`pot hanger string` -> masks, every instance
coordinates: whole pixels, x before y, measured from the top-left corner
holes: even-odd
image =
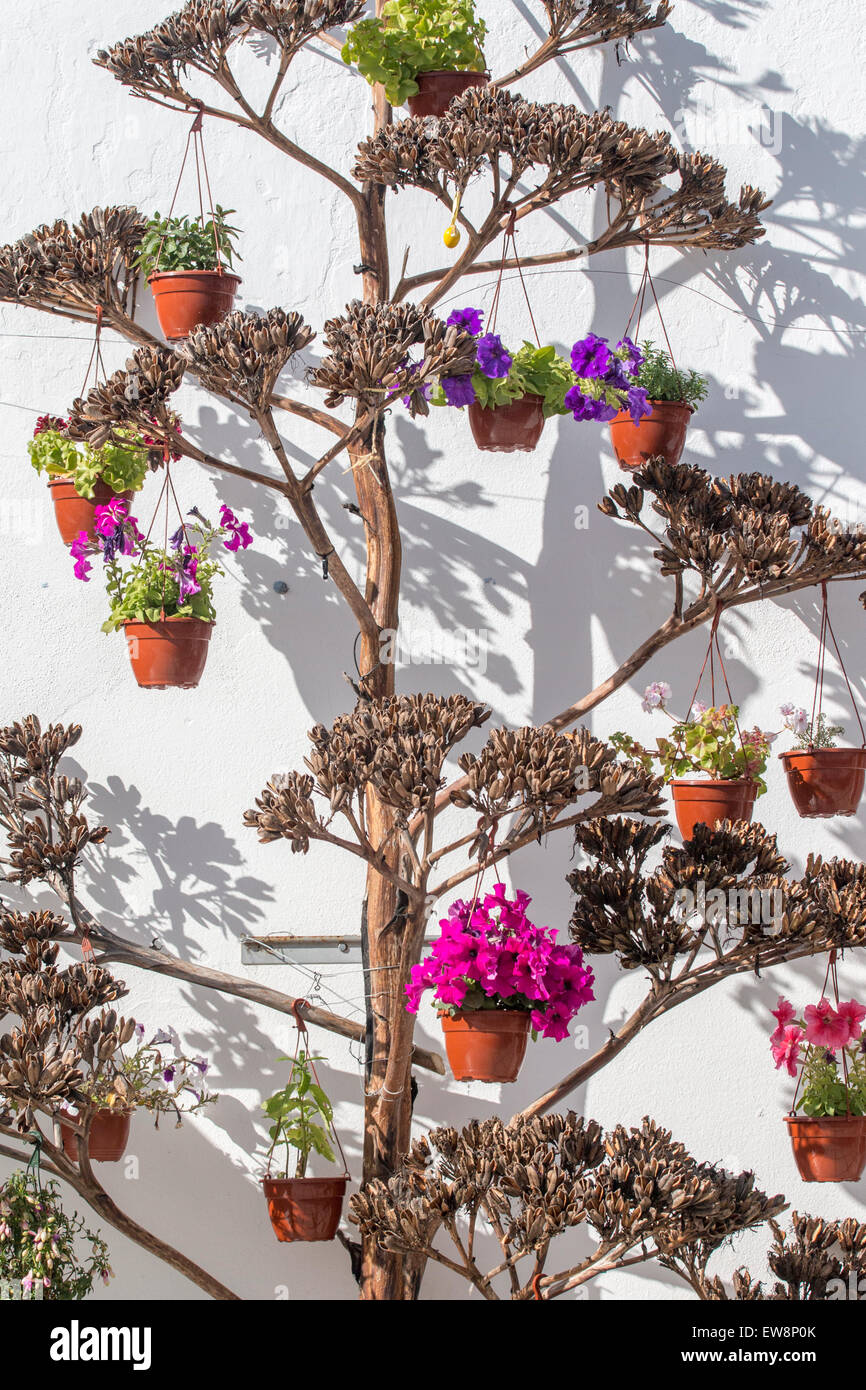
[[[103,320],[103,306],[97,306],[94,340],[81,389],[79,393],[80,397],[84,397],[90,380],[91,372],[93,372],[93,384],[95,388],[101,379],[106,380],[107,374],[102,354],[101,339]]]
[[[206,190],[214,241],[217,274],[222,275],[224,271],[215,211],[211,189],[203,141],[203,112],[199,108],[188,134],[181,166],[166,222],[170,222],[175,207],[191,145],[193,149],[199,205],[199,218],[203,230],[206,225],[204,190]],[[167,227],[160,240],[156,263],[156,271],[158,271],[164,244],[168,231]]]
[[[307,1040],[306,1055],[306,1060],[317,1086],[323,1091],[315,1064],[315,1060],[309,1049],[309,1036],[307,1026],[299,1011],[303,1007],[310,1007],[308,999],[296,999],[292,1009],[296,1026],[296,1038],[294,1054],[291,1061],[290,1080],[298,1065],[298,1060],[302,1039]],[[347,1161],[333,1117],[328,1122],[329,1131],[338,1149],[344,1168],[344,1175],[347,1179],[351,1177]]]
[[[809,734],[809,746],[813,748],[816,731],[820,729],[827,650],[827,637],[829,633],[859,727],[862,738],[862,747],[866,748],[866,733],[855,696],[829,616],[828,588],[826,581],[822,581],[822,613],[819,636],[819,652]]]
[[[710,677],[712,706],[716,705],[716,660],[719,667],[731,710],[736,710],[736,705],[733,699],[718,635],[720,622],[725,605],[720,602],[717,607],[713,618],[707,650],[688,710],[686,718],[690,718],[708,666]],[[745,754],[746,748],[739,722],[739,716],[734,712],[733,717],[742,750]],[[676,748],[680,748],[682,734]]]
[[[821,999],[825,999],[828,982],[832,982],[834,1001],[837,1013],[840,1005],[840,1000],[838,983],[837,950],[834,946],[829,953],[827,968],[821,990]],[[846,1115],[850,1118],[850,1101],[848,1063],[844,1046],[841,1051],[843,1076],[846,1102]],[[795,1110],[808,1059],[813,1049],[813,1043],[807,1044],[807,1050],[799,1071],[792,1109]]]
[[[149,540],[161,508],[164,510],[163,554],[167,557],[169,542],[169,514],[172,500],[180,523],[180,530],[185,546],[191,546],[184,517],[179,504],[171,475],[171,453],[167,440],[163,447],[163,461],[165,469],[165,477],[144,540],[145,547]],[[164,559],[162,570],[161,622],[165,620],[165,596],[169,567]]]
[[[512,257],[517,269],[537,346],[541,348],[541,344],[533,311],[516,244],[516,209],[512,206],[504,234],[502,256],[489,317],[489,330],[492,334],[495,331],[500,303],[504,273],[508,258],[509,248],[511,249]]]
[[[636,315],[635,333],[633,341],[639,345],[641,324],[646,300],[647,288],[651,292],[669,356],[674,370],[678,370],[674,354],[650,270],[650,244],[648,239],[644,244],[645,254],[643,270],[635,299],[622,337],[627,338]]]

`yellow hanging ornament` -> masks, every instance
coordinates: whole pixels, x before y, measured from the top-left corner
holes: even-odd
[[[461,237],[461,233],[456,224],[460,209],[462,195],[462,191],[458,191],[454,199],[452,207],[452,217],[450,225],[446,228],[443,238],[445,246],[452,250],[460,243]]]

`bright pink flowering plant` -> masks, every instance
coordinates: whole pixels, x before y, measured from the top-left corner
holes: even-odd
[[[863,1034],[866,1007],[854,1000],[839,1002],[835,1007],[824,997],[815,1005],[807,1006],[801,1018],[787,999],[780,997],[777,1007],[773,1012],[777,1025],[770,1038],[772,1054],[777,1070],[784,1068],[793,1079],[802,1070],[802,1095],[794,1107],[811,1118],[849,1114],[859,1116],[866,1115],[866,1046]]]
[[[533,1032],[559,1041],[567,1036],[569,1024],[583,1006],[594,999],[592,970],[584,965],[580,946],[556,943],[556,929],[536,927],[526,915],[531,898],[520,890],[509,900],[504,883],[497,883],[493,891],[474,904],[457,899],[450,907],[448,916],[440,921],[441,934],[426,958],[413,967],[407,991],[407,1011],[417,1013],[423,992],[432,988],[437,1011],[454,1016],[462,1011],[497,1009],[530,1013]]]

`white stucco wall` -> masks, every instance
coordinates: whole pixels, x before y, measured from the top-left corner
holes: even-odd
[[[99,582],[77,585],[25,447],[38,412],[62,412],[79,390],[90,347],[86,328],[0,305],[0,447],[3,482],[0,707],[3,722],[28,712],[85,726],[74,760],[93,786],[92,814],[113,827],[86,896],[111,925],[236,973],[245,933],[355,931],[362,879],[354,864],[322,847],[301,858],[244,830],[241,816],[271,773],[301,766],[307,728],[348,708],[353,629],[294,522],[237,481],[218,482],[188,461],[174,469],[182,501],[214,514],[221,499],[251,519],[256,538],[218,594],[218,627],[199,691],[148,693],[135,687],[121,638],[99,633],[106,607]],[[859,405],[863,371],[865,45],[857,0],[801,7],[784,0],[679,0],[670,27],[639,40],[621,68],[611,50],[541,71],[524,84],[526,95],[602,108],[650,129],[675,125],[688,148],[706,148],[728,164],[732,191],[747,180],[774,196],[763,243],[728,258],[658,252],[652,262],[679,360],[710,375],[712,391],[691,432],[691,458],[717,473],[769,468],[856,521],[865,500]],[[431,664],[402,671],[401,689],[465,690],[490,702],[498,722],[541,722],[595,684],[665,616],[670,601],[637,534],[598,515],[594,504],[619,476],[605,435],[594,426],[550,422],[534,456],[477,454],[465,418],[444,412],[417,424],[395,412],[391,434],[395,484],[405,536],[404,618],[409,633],[489,633],[486,671]],[[128,970],[129,1010],[151,1026],[173,1024],[191,1049],[209,1054],[221,1104],[177,1131],[135,1123],[138,1178],[101,1170],[118,1202],[250,1298],[355,1296],[343,1248],[277,1246],[256,1183],[263,1133],[258,1100],[275,1087],[293,1030],[282,1017]],[[111,202],[167,210],[186,135],[186,120],[137,101],[89,60],[97,48],[164,18],[164,0],[36,0],[5,15],[0,47],[0,147],[4,177],[0,237],[10,241],[39,223]],[[680,1009],[647,1032],[573,1102],[607,1125],[654,1115],[700,1156],[755,1169],[764,1187],[817,1214],[865,1216],[861,1190],[800,1186],[781,1119],[790,1094],[767,1055],[767,1011],[782,988],[803,1005],[818,992],[822,965],[804,962],[767,980],[742,977]],[[205,133],[215,195],[243,227],[242,304],[298,308],[317,329],[357,291],[357,246],[349,213],[333,190],[242,131],[209,123]],[[813,593],[751,609],[724,623],[731,678],[748,722],[777,728],[781,700],[808,701],[817,627]],[[278,109],[283,128],[344,169],[370,122],[368,87],[324,49],[297,61]],[[618,336],[635,291],[640,256],[601,255],[589,267],[534,274],[530,283],[541,333],[565,347],[588,330]],[[535,1046],[514,1088],[460,1085],[419,1071],[418,1126],[516,1110],[576,1063],[572,1044]],[[810,850],[859,856],[863,823],[798,821],[777,767],[760,815],[798,868]],[[593,716],[594,731],[658,732],[639,707],[645,683],[666,678],[686,704],[707,637],[702,633],[666,654]],[[267,467],[267,452],[248,419],[231,417],[202,392],[185,387],[180,405],[192,435],[229,459]],[[533,894],[537,921],[566,928],[570,845],[556,837],[512,864],[512,881]],[[101,1297],[198,1298],[195,1287],[108,1231],[117,1278]],[[410,269],[444,263],[441,210],[410,191],[392,203],[394,263],[411,243]],[[492,69],[512,66],[539,26],[540,4],[483,0]],[[358,1172],[359,1050],[318,1034],[353,1168]],[[601,960],[597,1003],[582,1014],[593,1050],[637,998],[642,981]],[[600,222],[600,209],[576,199],[523,227],[521,250],[559,247]],[[328,523],[358,570],[360,533],[341,504],[352,491],[339,463],[316,491]],[[860,691],[864,625],[855,585],[835,589],[833,617]],[[638,1274],[602,1278],[601,1297],[683,1298],[687,1292],[651,1265]],[[361,1018],[361,973],[323,969],[320,996]],[[287,418],[280,422],[292,457],[307,463],[322,442],[315,431]],[[267,983],[310,997],[315,983],[289,967],[260,971]],[[507,286],[501,330],[517,340],[526,327],[517,286]],[[425,1297],[463,1297],[465,1290],[431,1269]],[[759,1269],[763,1238],[745,1238],[720,1270],[747,1258]],[[835,669],[830,681],[831,712],[853,723]],[[843,974],[852,994],[866,982],[862,967],[847,959]],[[107,368],[121,366],[128,348],[108,334]],[[247,52],[238,66],[256,88],[264,68]],[[420,1033],[438,1046],[438,1028],[428,1006]],[[455,301],[490,303],[486,281]],[[578,507],[590,508],[588,531],[573,526]],[[152,477],[138,515],[157,497]]]

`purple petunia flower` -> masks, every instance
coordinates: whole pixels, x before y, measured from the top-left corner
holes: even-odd
[[[628,408],[633,423],[638,426],[642,419],[652,413],[652,408],[648,401],[647,391],[639,387],[632,387],[628,392]]]
[[[569,390],[564,399],[565,406],[573,412],[574,419],[579,422],[584,421],[606,421],[614,418],[617,412],[615,408],[608,405],[606,401],[584,395],[579,386],[576,385]]]
[[[173,1081],[175,1074],[175,1068],[172,1066],[167,1066],[162,1073],[164,1082],[168,1084]]]
[[[645,359],[644,355],[640,350],[628,337],[624,337],[616,344],[616,351],[620,353],[625,352],[625,360],[628,365],[629,376],[636,376]]]
[[[501,379],[507,377],[512,365],[513,358],[504,346],[498,334],[488,333],[479,340],[477,346],[477,360],[482,373],[490,379]]]
[[[446,326],[455,326],[469,333],[473,336],[477,336],[481,333],[483,325],[483,312],[474,308],[469,307],[462,309],[454,310],[446,321]]]
[[[440,382],[448,404],[454,407],[461,407],[472,404],[476,399],[476,392],[470,375],[460,375],[452,377],[443,377]]]
[[[578,378],[593,379],[604,377],[611,363],[612,354],[606,339],[591,333],[573,345],[571,356],[572,369]]]

